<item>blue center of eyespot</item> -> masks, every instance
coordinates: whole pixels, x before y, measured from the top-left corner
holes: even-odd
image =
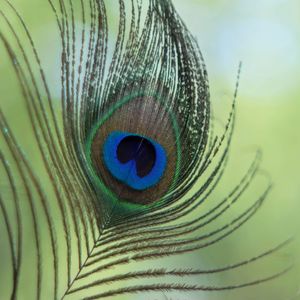
[[[163,175],[166,168],[167,160],[165,149],[160,144],[149,138],[139,135],[126,132],[114,131],[105,140],[103,148],[103,154],[104,162],[107,168],[114,177],[135,190],[144,190],[158,183]]]

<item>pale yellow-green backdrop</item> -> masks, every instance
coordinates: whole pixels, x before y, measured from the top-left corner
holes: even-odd
[[[235,78],[235,72],[239,59],[243,62],[238,101],[238,116],[234,146],[233,168],[239,169],[239,156],[254,146],[260,145],[263,151],[263,167],[270,172],[274,183],[274,188],[256,224],[241,232],[231,244],[233,252],[242,244],[246,247],[252,247],[254,242],[270,244],[286,235],[297,234],[300,228],[300,131],[300,0],[274,0],[252,1],[243,0],[231,1],[206,1],[196,0],[184,1],[176,0],[175,5],[190,29],[197,38],[205,58],[210,78],[212,98],[215,108],[224,97],[231,93]],[[208,295],[206,299],[224,299],[233,300],[238,299],[281,300],[300,299],[300,273],[299,269],[300,247],[299,238],[296,237],[294,247],[285,252],[286,256],[279,254],[278,259],[294,259],[297,266],[292,274],[259,288],[252,288],[235,292],[229,292],[222,295]],[[253,239],[252,231],[256,233],[259,239]]]

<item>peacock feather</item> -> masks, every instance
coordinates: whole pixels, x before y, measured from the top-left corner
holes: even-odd
[[[201,258],[201,252],[220,243],[249,222],[263,204],[271,188],[269,177],[259,171],[261,155],[258,150],[248,169],[227,194],[218,197],[214,194],[224,178],[235,124],[236,86],[231,107],[225,122],[217,122],[212,116],[207,70],[196,40],[188,30],[170,0],[150,0],[114,1],[114,9],[118,11],[119,19],[112,24],[106,0],[43,0],[56,24],[53,30],[59,53],[48,43],[48,64],[59,65],[59,72],[50,80],[44,66],[45,62],[26,22],[14,3],[9,0],[3,0],[0,5],[1,25],[0,35],[2,56],[10,66],[10,73],[0,75],[18,83],[16,88],[7,87],[7,95],[15,95],[16,101],[1,101],[0,123],[1,133],[1,281],[4,289],[0,291],[1,299],[123,299],[153,299],[150,293],[179,291],[179,299],[190,299],[189,292],[195,292],[198,298],[206,291],[220,292],[259,285],[276,278],[286,272],[286,268],[225,284],[208,284],[206,277],[232,272],[238,276],[240,270],[266,259],[289,242],[284,242],[267,250],[260,249],[250,257],[216,266],[197,268],[185,267],[184,255],[195,254]],[[251,190],[251,201],[248,206],[230,215],[231,209],[240,202]],[[253,193],[251,189],[256,182],[264,182],[260,194]],[[19,118],[18,126],[9,120]]]

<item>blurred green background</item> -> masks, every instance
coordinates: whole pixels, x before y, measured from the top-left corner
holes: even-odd
[[[270,174],[274,183],[274,187],[264,207],[252,221],[228,239],[208,250],[178,258],[173,258],[175,263],[179,258],[188,266],[206,267],[222,265],[228,261],[233,262],[250,257],[275,245],[290,236],[296,235],[293,244],[252,270],[245,269],[233,271],[231,275],[221,274],[212,278],[193,278],[190,283],[221,285],[232,281],[238,282],[268,274],[274,265],[284,266],[294,262],[296,266],[290,273],[272,282],[254,287],[224,292],[179,294],[174,292],[129,296],[120,299],[184,299],[273,300],[300,300],[300,241],[298,235],[300,224],[300,133],[300,0],[265,0],[253,2],[245,0],[228,1],[222,0],[173,0],[175,7],[198,42],[207,66],[210,83],[211,98],[216,119],[226,118],[234,90],[238,65],[241,60],[243,64],[238,95],[237,121],[227,178],[217,193],[221,196],[227,192],[231,183],[235,181],[251,161],[256,148],[260,148],[263,152],[262,168]],[[19,11],[25,16],[36,41],[49,80],[57,80],[59,65],[58,59],[50,56],[49,47],[58,47],[57,32],[52,30],[55,26],[53,15],[49,13],[49,6],[42,1],[20,0],[14,2]],[[11,82],[4,76],[10,63],[0,58],[1,88],[1,106],[6,101],[6,107],[18,107],[18,101],[11,96]],[[117,14],[116,1],[106,1],[112,18]],[[165,262],[172,269],[172,258]],[[52,94],[59,96],[59,88]],[[19,115],[16,114],[16,126]],[[3,276],[0,283],[4,285]]]
[[[198,41],[208,69],[213,106],[216,111],[219,104],[232,95],[234,87],[238,62],[242,61],[243,65],[238,95],[237,123],[231,157],[231,173],[237,172],[241,165],[241,157],[257,146],[263,150],[263,160],[262,167],[270,173],[274,183],[274,187],[265,205],[252,226],[244,228],[232,241],[232,250],[239,249],[237,245],[244,244],[241,249],[249,248],[255,244],[269,245],[292,233],[296,235],[294,245],[282,255],[274,258],[279,260],[290,259],[295,261],[296,266],[292,273],[272,283],[260,287],[224,293],[223,295],[209,295],[202,299],[279,299],[300,299],[300,271],[299,267],[300,243],[297,235],[300,227],[300,158],[300,51],[300,2],[296,0],[283,1],[277,0],[248,1],[244,0],[228,1],[202,1],[196,0],[184,1],[174,0],[175,6]]]

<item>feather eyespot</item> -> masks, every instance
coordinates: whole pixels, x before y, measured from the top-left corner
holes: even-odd
[[[180,143],[178,138],[176,118],[154,96],[136,95],[131,95],[118,102],[116,106],[102,116],[92,130],[87,143],[87,153],[92,167],[96,174],[97,182],[101,182],[100,187],[109,192],[110,196],[118,201],[143,205],[147,205],[158,202],[170,191],[176,182],[180,159],[179,151]]]

